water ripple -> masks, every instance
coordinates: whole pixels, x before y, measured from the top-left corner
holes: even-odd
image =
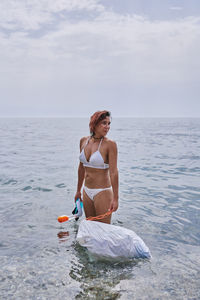
[[[88,122],[84,119],[0,119],[1,148],[0,209],[1,216],[0,257],[1,262],[0,277],[1,299],[89,299],[177,299],[200,299],[199,285],[200,207],[200,187],[199,183],[200,167],[200,119],[125,119],[113,119],[110,137],[117,141],[119,152],[119,167],[120,189],[119,210],[112,215],[112,224],[133,230],[143,239],[150,249],[153,256],[152,261],[138,260],[117,263],[97,260],[88,252],[76,243],[76,236],[79,224],[72,221],[59,225],[56,216],[63,214],[69,215],[73,209],[76,186],[80,136],[88,133]]]

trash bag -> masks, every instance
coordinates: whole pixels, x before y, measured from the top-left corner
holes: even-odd
[[[134,232],[128,229],[121,227],[100,222],[95,221],[83,220],[80,224],[77,236],[77,240],[81,246],[85,247],[93,254],[104,257],[111,258],[150,258],[151,256],[150,252],[148,248],[145,244],[143,240]]]

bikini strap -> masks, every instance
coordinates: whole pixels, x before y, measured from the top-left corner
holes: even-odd
[[[85,149],[85,148],[87,145],[90,139],[90,137],[89,137],[86,142],[82,149],[82,150]]]
[[[90,139],[90,136],[87,140],[85,145],[84,148],[86,147]]]
[[[102,136],[100,143],[99,144],[98,151],[99,151],[101,144],[103,140],[103,138]]]

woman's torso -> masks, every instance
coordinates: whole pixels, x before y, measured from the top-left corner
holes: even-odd
[[[82,162],[85,167],[85,185],[89,188],[103,188],[108,187],[111,185],[109,173],[108,156],[108,139],[106,138],[101,139],[103,140],[98,140],[96,141],[88,137],[82,139],[81,147],[80,160]]]

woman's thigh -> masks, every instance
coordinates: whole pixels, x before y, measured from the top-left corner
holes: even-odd
[[[94,201],[89,198],[87,194],[86,194],[84,190],[83,191],[83,204],[86,217],[87,218],[91,216],[93,217],[96,216],[95,206],[94,205]]]
[[[96,212],[96,214],[97,216],[105,213],[109,211],[108,210],[110,207],[111,202],[113,198],[113,194],[112,190],[106,190],[98,193],[94,198],[94,205]],[[101,220],[98,220],[105,223],[110,223],[111,221],[111,215]]]

